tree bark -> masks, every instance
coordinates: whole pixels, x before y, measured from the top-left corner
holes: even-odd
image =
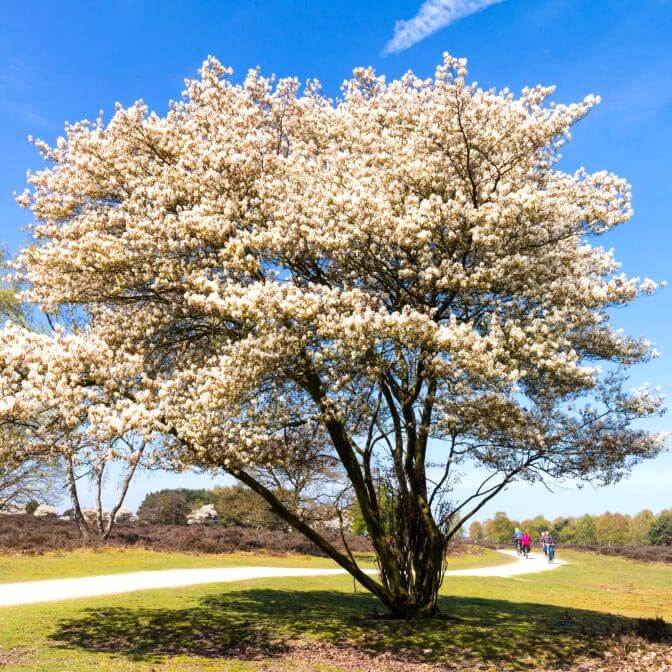
[[[118,513],[124,502],[132,479],[135,473],[146,446],[147,445],[143,442],[134,455],[131,457],[129,467],[122,482],[119,496],[116,503],[110,511],[108,522],[102,534],[102,539],[107,540],[112,530]]]
[[[66,457],[66,469],[68,481],[68,489],[70,497],[74,520],[84,541],[88,541],[89,535],[89,531],[88,524],[81,510],[78,493],[73,461],[71,456]]]

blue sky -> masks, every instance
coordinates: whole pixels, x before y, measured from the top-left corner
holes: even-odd
[[[95,117],[101,109],[109,114],[117,100],[126,105],[141,97],[160,113],[183,89],[183,78],[193,75],[208,53],[233,67],[238,78],[257,64],[267,73],[319,78],[330,95],[357,65],[371,65],[391,78],[410,69],[429,77],[444,51],[468,58],[472,76],[484,86],[519,88],[537,83],[556,84],[558,101],[579,100],[589,93],[601,94],[603,102],[576,130],[573,143],[564,151],[564,168],[608,169],[627,177],[633,185],[635,218],[602,241],[615,249],[628,274],[670,280],[672,175],[672,4],[669,0],[447,0],[328,1],[268,0],[108,0],[104,3],[66,0],[5,0],[0,27],[0,240],[13,252],[26,240],[27,213],[15,206],[11,193],[24,189],[26,169],[40,167],[40,160],[26,138],[30,134],[52,141],[62,132],[63,122]],[[485,511],[486,515],[502,509],[520,517],[542,511],[549,515],[672,507],[672,455],[638,467],[629,481],[598,491],[569,486],[552,494],[543,489],[516,485]],[[663,354],[661,359],[633,372],[633,384],[648,381],[672,390],[672,287],[615,315],[616,322],[634,335],[646,334]],[[209,482],[206,477],[154,474],[135,481],[128,504],[136,507],[146,490],[176,485],[196,486]],[[660,429],[672,429],[671,415],[655,423]]]

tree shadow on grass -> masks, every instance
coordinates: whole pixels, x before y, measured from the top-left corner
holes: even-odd
[[[385,652],[418,662],[438,663],[464,659],[522,669],[530,665],[524,656],[530,654],[537,665],[561,666],[570,664],[580,656],[599,656],[610,643],[613,632],[625,631],[631,620],[582,610],[487,599],[451,597],[441,601],[442,617],[409,622],[368,617],[379,605],[370,595],[322,591],[297,591],[250,589],[204,598],[196,606],[186,609],[141,609],[121,608],[91,609],[76,618],[61,621],[49,638],[62,647],[113,653],[138,661],[158,661],[174,655],[191,655],[209,658],[236,659],[276,658],[291,651],[292,643],[307,638],[375,654]]]

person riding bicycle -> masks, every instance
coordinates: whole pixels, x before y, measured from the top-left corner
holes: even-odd
[[[544,555],[548,558],[548,547],[547,542],[549,534],[550,534],[549,531],[545,531],[541,533],[540,542],[543,548]]]
[[[547,555],[549,563],[552,563],[555,557],[556,541],[552,534],[549,533],[547,537],[546,536],[546,541]]]
[[[527,532],[523,532],[520,542],[523,552],[526,558],[527,558],[530,552],[531,548],[531,543],[532,541],[530,536]]]
[[[514,543],[516,550],[519,555],[522,553],[521,539],[523,534],[521,530],[517,526],[514,531]]]

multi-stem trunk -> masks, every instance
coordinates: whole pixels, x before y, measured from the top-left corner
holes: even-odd
[[[435,615],[438,611],[438,596],[444,573],[444,558],[445,552],[442,546],[429,545],[424,554],[424,564],[415,568],[412,572],[403,576],[403,584],[390,590],[391,594],[399,596],[392,600],[390,607],[392,614],[400,618],[411,618]],[[381,565],[381,574],[385,571]]]
[[[273,511],[300,533],[305,535],[325,553],[350,573],[362,586],[376,595],[396,618],[411,618],[434,615],[437,610],[437,599],[445,568],[445,538],[428,532],[421,518],[406,520],[398,526],[391,525],[380,512],[376,515],[372,541],[376,554],[380,581],[376,580],[358,566],[354,556],[340,551],[317,531],[296,515],[271,491],[244,470],[230,468],[230,473],[242,481],[265,499]],[[386,552],[379,552],[381,548]]]
[[[381,392],[385,397],[394,423],[395,445],[393,458],[398,488],[391,511],[382,506],[368,462],[343,422],[331,413],[324,388],[318,375],[310,369],[300,381],[322,412],[324,425],[354,492],[377,559],[380,581],[376,581],[361,570],[351,552],[342,553],[288,509],[275,495],[242,469],[230,469],[230,473],[244,482],[264,498],[275,512],[297,530],[307,536],[385,604],[395,616],[405,618],[434,614],[437,609],[438,592],[443,578],[446,539],[435,522],[428,499],[424,460],[433,400],[433,387],[429,385],[418,432],[413,406],[423,385],[419,381],[412,391],[391,390],[382,380]]]
[[[401,597],[394,601],[393,612],[400,616],[431,615],[437,612],[438,593],[444,576],[446,540],[432,517],[422,493],[417,491],[415,483],[411,481],[408,487],[397,493],[386,505],[383,523],[397,564],[401,571],[397,575],[388,573],[385,564],[379,561],[381,580],[391,593]],[[395,584],[395,576],[400,576],[401,580],[399,584]]]

